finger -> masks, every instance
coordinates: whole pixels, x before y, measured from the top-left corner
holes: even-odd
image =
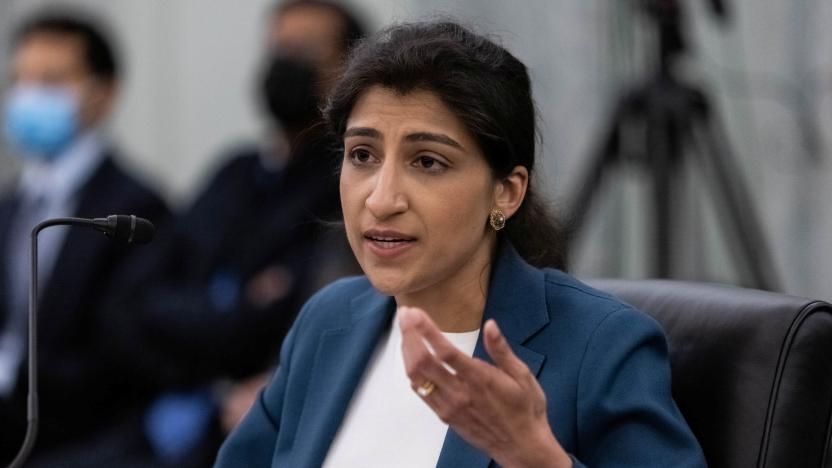
[[[464,376],[476,372],[476,367],[471,357],[460,351],[442,335],[441,331],[424,311],[418,308],[402,307],[400,311],[400,322],[403,337],[406,333],[414,333],[424,338],[437,358],[451,367],[453,371]]]
[[[463,387],[453,390],[437,385],[429,395],[421,396],[422,400],[428,405],[441,421],[449,425],[467,440],[472,443],[488,444],[498,441],[506,441],[507,433],[500,427],[501,416],[493,412],[489,404],[483,401],[479,401],[470,394],[470,389]],[[419,385],[412,382],[411,387],[418,394]]]
[[[408,326],[407,310],[402,310],[399,323],[403,323],[402,328],[402,351],[406,372],[412,384],[416,387],[423,385],[425,381],[429,380],[446,389],[456,388],[459,384],[457,379],[427,347],[421,335],[414,329]]]
[[[439,358],[428,350],[416,324],[422,320],[430,320],[427,316],[418,317],[417,313],[425,313],[413,308],[403,308],[399,310],[400,325],[403,329],[402,342],[408,376],[411,380],[411,388],[418,394],[419,388],[427,382],[432,382],[435,386],[432,392],[422,398],[444,422],[478,432],[482,436],[488,434],[491,439],[497,438],[493,424],[493,417],[490,426],[485,413],[494,415],[483,397],[503,385],[483,385],[483,382],[495,382],[509,379],[503,372],[489,363],[463,355],[468,361],[476,378],[467,378],[460,375],[451,373]],[[440,331],[439,338],[445,340]]]
[[[525,363],[517,357],[511,349],[507,341],[494,320],[490,319],[486,323],[484,327],[484,337],[483,341],[488,354],[494,361],[498,367],[515,380],[520,381],[528,376],[529,370]]]
[[[441,421],[450,426],[466,440],[473,443],[485,444],[495,438],[493,425],[482,418],[473,407],[463,411],[448,394],[449,392],[445,389],[437,387],[431,394],[421,398]],[[414,385],[414,391],[418,388]]]
[[[430,361],[423,365],[414,373],[415,379],[411,379],[412,384],[418,386],[424,385],[427,382],[431,382],[438,388],[442,388],[446,394],[458,392],[462,390],[462,384],[457,376],[451,373],[435,358],[431,357]]]

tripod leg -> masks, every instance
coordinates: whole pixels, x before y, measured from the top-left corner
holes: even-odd
[[[680,124],[669,109],[661,105],[651,106],[647,119],[647,139],[648,171],[652,177],[653,200],[655,220],[652,246],[654,250],[652,273],[657,278],[670,278],[673,273],[672,250],[674,234],[673,223],[674,202],[678,195],[674,189],[677,181],[678,165],[681,155],[681,143],[678,130]]]
[[[568,214],[568,223],[570,234],[567,238],[567,252],[571,249],[574,236],[582,227],[592,203],[601,190],[604,174],[618,159],[618,153],[620,149],[620,129],[626,114],[624,105],[619,105],[613,114],[601,144],[593,154],[582,176],[578,178],[576,189],[572,191],[573,195]]]
[[[693,138],[701,156],[705,159],[706,166],[711,169],[716,193],[714,201],[716,210],[723,224],[731,231],[729,235],[735,244],[731,251],[735,253],[737,265],[744,265],[750,278],[749,286],[767,290],[779,290],[780,287],[773,261],[764,238],[763,230],[754,205],[736,162],[728,147],[727,138],[721,128],[715,121],[715,117],[706,111],[692,125]]]

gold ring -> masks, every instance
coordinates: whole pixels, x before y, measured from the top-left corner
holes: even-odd
[[[434,391],[436,387],[435,383],[427,379],[423,384],[419,386],[416,390],[419,396],[423,398],[427,397]]]

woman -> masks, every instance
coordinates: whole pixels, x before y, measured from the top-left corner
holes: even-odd
[[[324,113],[345,146],[339,187],[348,241],[366,277],[342,280],[321,291],[307,303],[285,341],[276,376],[220,451],[217,466],[401,466],[484,467],[493,464],[516,467],[617,466],[705,466],[701,450],[671,398],[666,343],[656,323],[611,297],[586,286],[558,270],[534,268],[557,261],[554,232],[534,197],[531,183],[535,151],[534,109],[526,67],[501,47],[451,22],[395,26],[357,48]]]

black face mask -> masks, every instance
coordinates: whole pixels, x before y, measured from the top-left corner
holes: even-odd
[[[318,101],[318,86],[319,76],[314,66],[298,59],[277,54],[273,57],[266,68],[261,83],[261,95],[265,105],[265,109],[274,122],[281,125],[289,131],[299,131],[308,127],[319,118]]]

